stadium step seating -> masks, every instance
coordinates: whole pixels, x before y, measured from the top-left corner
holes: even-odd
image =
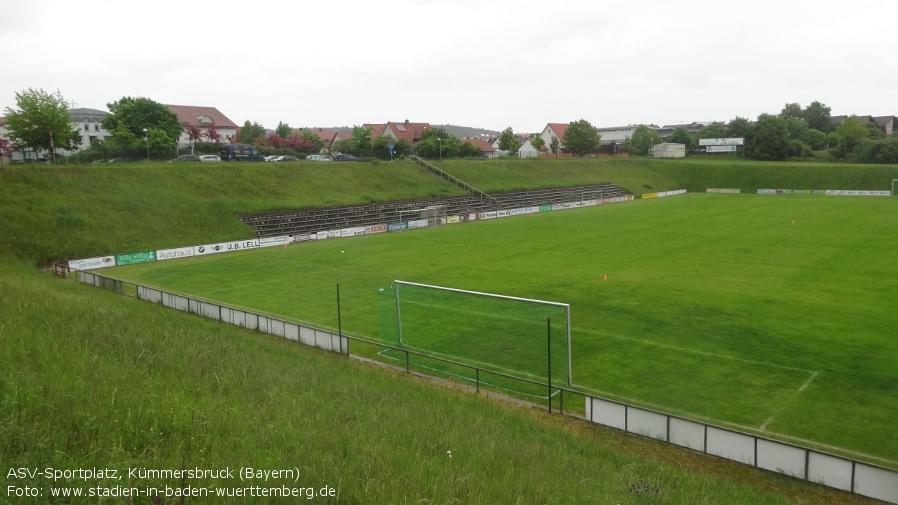
[[[403,201],[272,212],[239,215],[240,220],[254,229],[257,237],[305,234],[321,231],[399,222],[401,213],[432,206],[445,206],[447,216],[494,211],[578,201],[624,196],[629,193],[610,183],[602,184],[489,194],[489,198],[478,195],[421,200]]]

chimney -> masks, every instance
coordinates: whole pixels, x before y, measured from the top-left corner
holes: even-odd
[[[405,121],[405,124],[409,124],[409,120],[407,118]]]

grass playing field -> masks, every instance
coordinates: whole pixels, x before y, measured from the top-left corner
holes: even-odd
[[[367,236],[191,259],[144,264],[105,271],[111,275],[323,327],[336,328],[336,284],[340,284],[344,332],[379,339],[382,325],[376,293],[395,279],[568,303],[572,311],[574,383],[593,392],[674,413],[772,435],[896,467],[898,458],[898,343],[895,339],[897,287],[894,258],[898,245],[898,199],[807,196],[691,195],[519,217],[401,233]]]

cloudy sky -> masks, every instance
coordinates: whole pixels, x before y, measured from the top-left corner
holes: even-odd
[[[835,114],[898,115],[898,53],[895,49],[898,2],[891,0],[775,0],[727,1],[481,0],[306,1],[268,0],[248,1],[4,0],[0,23],[4,65],[0,82],[0,109],[16,108],[15,93],[31,88],[57,92],[77,107],[106,110],[106,104],[126,96],[147,97],[163,104],[214,106],[240,126],[248,119],[273,129],[280,121],[293,126],[342,126],[405,120],[527,132],[541,131],[546,123],[586,119],[598,127],[645,123],[657,125],[757,117],[760,113],[778,113],[786,103],[824,102]]]

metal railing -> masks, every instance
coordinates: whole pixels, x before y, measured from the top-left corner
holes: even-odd
[[[476,196],[491,201],[494,205],[499,206],[503,204],[494,197],[447,173],[425,160],[412,154],[409,159],[430,172],[450,182]]]

